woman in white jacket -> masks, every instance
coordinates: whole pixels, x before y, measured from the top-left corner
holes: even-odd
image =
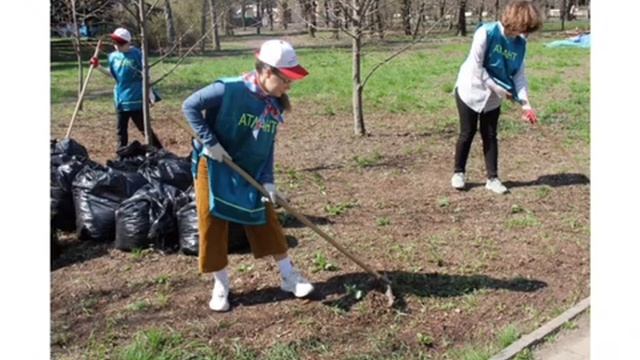
[[[532,123],[537,122],[537,117],[529,102],[524,59],[526,51],[526,36],[542,27],[542,21],[539,10],[529,1],[517,1],[511,3],[505,8],[500,21],[482,24],[475,32],[469,55],[461,67],[456,82],[455,97],[460,120],[460,133],[456,145],[454,173],[450,181],[453,187],[460,190],[465,188],[465,169],[471,145],[479,123],[483,146],[483,150],[487,175],[486,188],[500,194],[506,193],[507,189],[498,178],[497,164],[498,156],[497,128],[502,100],[506,98],[520,103],[523,111],[523,119]]]

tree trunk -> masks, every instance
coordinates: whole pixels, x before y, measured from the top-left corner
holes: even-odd
[[[261,34],[262,20],[262,13],[263,9],[262,8],[262,4],[261,0],[256,0],[256,20],[255,18],[256,26],[256,34],[259,35]]]
[[[465,36],[467,35],[466,24],[466,18],[465,14],[466,10],[466,1],[468,0],[459,0],[459,10],[458,23],[456,35]]]
[[[83,66],[81,54],[79,29],[77,22],[77,15],[75,5],[75,0],[71,0],[72,19],[73,25],[74,34],[72,42],[74,47],[74,50],[76,57],[78,69],[78,99],[82,91],[83,83]],[[79,110],[83,110],[83,102],[82,99],[78,108]]]
[[[482,13],[484,12],[484,6],[485,0],[481,0],[481,1],[478,13],[478,23],[482,23],[483,21],[483,17]]]
[[[419,12],[418,15],[418,19],[415,28],[413,32],[412,37],[414,40],[417,38],[420,27],[424,17],[426,4],[424,0],[420,6]]]
[[[341,19],[343,15],[342,9],[339,5],[339,4],[334,1],[336,0],[332,0],[331,5],[332,3],[333,15],[334,13],[332,28],[333,26],[334,38],[334,39],[339,40],[340,38],[340,29],[343,25],[343,23]],[[347,26],[346,22],[343,26]]]
[[[384,39],[384,18],[383,20],[382,12],[380,6],[380,0],[374,0],[373,7],[374,5],[374,15],[373,13],[375,27],[378,34],[379,39]]]
[[[323,1],[324,9],[324,15],[325,27],[328,28],[331,26],[331,15],[330,5],[329,7],[330,0],[325,0]]]
[[[360,11],[361,9],[358,0],[353,0],[353,27],[352,25],[354,36],[352,42],[352,103],[353,109],[354,131],[356,135],[362,136],[366,135],[366,131],[363,113],[363,91],[361,75],[361,53],[362,21]]]
[[[234,35],[233,28],[233,8],[232,8],[229,3],[228,6],[225,12],[226,13],[225,20],[225,34],[228,36],[232,36]]]
[[[317,13],[316,15],[317,7],[317,1],[313,0],[311,0],[307,3],[309,3],[309,12],[310,22],[311,24],[309,33],[312,38],[315,38],[315,35],[317,27]]]
[[[439,4],[439,15],[438,19],[442,19],[444,17],[445,13],[446,4],[446,0],[441,0]]]
[[[403,27],[405,36],[406,35],[411,35],[411,0],[402,0],[402,6],[401,10]]]
[[[288,26],[289,9],[288,0],[282,0],[281,3],[281,25],[284,30],[287,30]]]
[[[501,1],[497,0],[495,2],[495,8],[494,13],[495,17],[495,21],[498,21],[500,18],[500,2]]]
[[[269,21],[269,25],[270,31],[273,31],[274,30],[274,26],[273,7],[273,0],[269,0],[267,3],[267,8],[266,8]]]
[[[202,0],[201,22],[201,37],[205,35],[206,31],[207,19],[207,14],[208,0]],[[205,53],[205,44],[206,42],[204,40],[200,42],[200,53],[203,54]]]
[[[218,30],[218,24],[216,4],[216,0],[209,0],[209,9],[211,21],[211,25],[213,29],[213,42],[212,42],[215,51],[220,51],[221,47],[220,46],[220,42]]]
[[[143,112],[143,119],[145,139],[146,144],[150,144],[151,140],[150,133],[151,135],[149,103],[149,78],[148,53],[146,37],[146,9],[144,8],[145,0],[138,0],[139,13],[140,33],[141,36],[140,41],[142,56],[142,76],[143,92],[142,96]]]
[[[166,24],[167,34],[167,40],[169,44],[169,48],[173,47],[176,43],[176,34],[173,17],[171,5],[169,0],[164,0],[164,12]]]
[[[563,31],[565,30],[565,26],[566,12],[567,14],[566,7],[567,5],[566,0],[562,0],[561,3],[561,10],[560,8],[561,14],[560,13],[561,19],[561,30]]]
[[[246,23],[245,19],[246,15],[246,2],[247,1],[243,0],[241,4],[241,15],[242,19],[241,21],[243,30],[246,30]]]

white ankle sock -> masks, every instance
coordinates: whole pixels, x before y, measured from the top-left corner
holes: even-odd
[[[287,277],[293,270],[293,265],[289,256],[277,262],[278,263],[281,275],[285,277]]]
[[[215,282],[218,283],[223,284],[228,287],[229,282],[229,278],[226,269],[222,269],[222,270],[214,272],[213,274]]]

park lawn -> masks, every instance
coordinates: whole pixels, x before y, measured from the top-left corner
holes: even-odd
[[[531,38],[527,60],[532,105],[538,110],[544,131],[520,122],[518,108],[505,103],[501,120],[500,167],[502,180],[513,191],[504,197],[490,194],[483,187],[484,169],[480,139],[475,140],[469,162],[470,189],[460,193],[449,186],[457,128],[457,115],[451,94],[459,67],[467,53],[470,39],[439,38],[422,42],[373,74],[365,89],[365,119],[369,137],[353,136],[351,113],[350,51],[343,41],[332,46],[328,33],[319,48],[301,47],[297,54],[312,75],[291,89],[294,108],[280,132],[277,147],[277,182],[293,204],[371,266],[388,273],[399,299],[397,307],[384,308],[384,297],[372,278],[309,230],[280,213],[295,262],[316,285],[317,293],[309,300],[295,300],[279,292],[277,270],[271,261],[254,260],[250,254],[230,254],[230,274],[232,278],[232,312],[214,315],[206,308],[211,284],[209,276],[198,275],[196,257],[147,251],[122,253],[109,244],[78,243],[74,234],[60,234],[68,244],[52,270],[52,352],[56,358],[141,358],[336,359],[487,359],[490,355],[589,295],[589,201],[590,53],[583,49],[548,49],[543,44],[554,36],[548,33]],[[252,68],[253,50],[263,38],[247,37],[220,56],[191,57],[157,87],[165,99],[152,109],[154,128],[168,149],[183,156],[189,153],[189,134],[182,129],[181,103],[188,95],[219,77],[237,75]],[[110,80],[97,72],[71,136],[87,147],[92,158],[101,162],[114,158],[115,123]],[[63,137],[75,104],[76,70],[73,62],[53,62],[51,76],[51,137]],[[381,43],[365,48],[364,74],[403,43]],[[170,60],[151,70],[155,78],[171,67]],[[311,42],[304,34],[288,37],[295,43]],[[143,139],[132,127],[129,139]]]

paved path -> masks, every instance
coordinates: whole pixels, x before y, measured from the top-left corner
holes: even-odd
[[[534,349],[533,354],[535,360],[590,360],[590,321],[589,312],[587,311],[573,320],[577,327],[573,329],[562,329],[557,333],[555,341],[543,343]]]

